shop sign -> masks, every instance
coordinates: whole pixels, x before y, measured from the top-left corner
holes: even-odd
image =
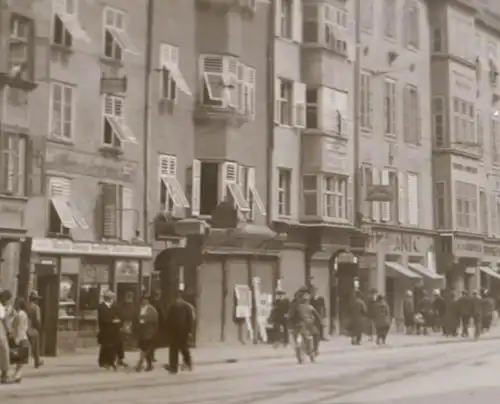
[[[432,245],[432,243],[428,237],[404,233],[390,232],[376,231],[372,231],[370,235],[370,245],[372,249],[376,249],[377,247],[384,246],[388,248],[389,252],[394,253],[406,253],[423,254],[427,252]]]
[[[148,246],[141,246],[121,244],[106,244],[83,242],[74,242],[70,240],[62,240],[46,238],[33,238],[32,251],[36,253],[47,254],[82,255],[107,256],[139,258],[148,259],[152,259],[152,248]]]
[[[80,272],[81,280],[80,280],[82,284],[109,284],[109,266],[105,264],[101,264],[85,263],[87,264],[82,264]]]
[[[138,261],[133,261],[122,260],[116,261],[115,268],[115,283],[137,283],[139,280],[139,265]]]
[[[479,257],[483,255],[483,245],[482,241],[472,240],[465,240],[455,239],[454,251],[454,255],[461,257]]]

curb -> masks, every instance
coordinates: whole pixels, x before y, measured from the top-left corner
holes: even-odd
[[[232,358],[216,359],[197,362],[197,366],[213,366],[223,364],[232,364],[242,362],[258,362],[276,359],[283,359],[289,356],[277,355],[260,355],[262,356],[243,358]],[[70,372],[73,374],[85,375],[95,373],[96,369],[85,364],[80,368],[70,370],[68,369],[55,369],[39,373],[37,372],[24,374],[26,379],[42,379],[54,376],[64,375]],[[447,339],[445,340],[425,341],[419,342],[405,343],[395,346],[386,346],[385,349],[409,348],[439,345],[446,345],[457,344],[476,341],[473,339]],[[345,349],[351,346],[345,346],[323,351],[322,355],[341,354],[353,353],[353,349]],[[496,336],[484,336],[478,341],[485,341],[500,340],[500,335]],[[364,345],[361,351],[371,351],[381,348],[376,345]]]

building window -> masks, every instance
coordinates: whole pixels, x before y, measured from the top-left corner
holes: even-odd
[[[303,7],[304,18],[303,29],[305,43],[318,44],[326,47],[344,56],[347,54],[347,39],[345,36],[347,25],[347,12],[343,9],[335,7],[329,4],[305,4]]]
[[[54,9],[53,32],[52,40],[54,44],[67,48],[71,48],[73,43],[73,39],[81,40],[87,43],[91,42],[90,38],[79,22],[78,13],[79,0],[54,0]]]
[[[19,77],[23,80],[30,81],[34,81],[34,52],[35,48],[34,43],[34,21],[18,14],[12,13],[10,20],[10,33],[9,42],[8,65],[8,70],[11,76]]]
[[[304,175],[302,180],[303,200],[303,211],[305,216],[318,216],[318,175]]]
[[[482,154],[484,150],[484,125],[482,111],[478,110],[476,110],[476,127],[477,145],[479,149],[480,154]]]
[[[75,103],[74,94],[75,90],[73,86],[60,83],[51,83],[51,95],[50,102],[51,106],[50,111],[50,136],[58,139],[69,140],[73,138]]]
[[[418,90],[416,87],[407,85],[404,90],[404,99],[403,101],[405,134],[404,139],[407,144],[420,145],[421,141],[420,109],[420,102]]]
[[[164,101],[168,101],[177,102],[177,89],[189,96],[193,96],[186,81],[180,69],[179,62],[179,48],[168,44],[160,44],[160,67],[161,71],[160,78],[160,89],[161,99]]]
[[[27,181],[27,141],[26,137],[16,134],[9,133],[1,130],[0,135],[0,194],[22,196],[26,195]]]
[[[348,94],[342,91],[326,87],[322,87],[317,89],[307,89],[306,94],[307,115],[306,120],[306,127],[309,129],[319,129],[327,133],[333,133],[343,137],[348,137],[348,108],[349,110]]]
[[[256,110],[256,72],[255,68],[248,66],[244,65],[240,63],[239,68],[238,81],[238,85],[240,89],[240,93],[239,111],[246,116],[252,120],[256,119],[255,118]]]
[[[475,127],[474,123],[475,119],[475,108],[474,103],[465,101],[454,96],[453,103],[454,124],[455,140],[454,144],[468,148],[476,143],[475,140]]]
[[[414,173],[407,173],[407,185],[408,211],[408,224],[411,226],[418,226],[420,222],[420,183],[418,174]]]
[[[123,239],[124,232],[123,231],[123,220],[125,211],[124,208],[124,188],[122,185],[111,183],[100,183],[100,191],[102,206],[101,229],[101,234],[103,239]]]
[[[116,96],[106,95],[105,94],[103,102],[103,145],[106,147],[121,149],[124,143],[138,143],[132,132],[125,123],[124,104],[124,99]]]
[[[292,39],[293,9],[293,0],[281,0],[280,21],[280,37],[287,39]]]
[[[384,89],[384,103],[385,125],[385,132],[387,135],[396,136],[397,126],[397,109],[396,102],[397,104],[396,93],[396,82],[390,79],[386,79]]]
[[[434,97],[432,104],[433,127],[434,141],[434,145],[437,147],[444,147],[445,145],[444,138],[445,140],[445,120],[444,101],[444,97]]]
[[[178,212],[180,214],[184,212],[184,209],[188,209],[190,205],[184,192],[177,178],[177,157],[170,155],[160,154],[158,160],[158,171],[159,191],[160,205],[164,212],[174,213]]]
[[[123,11],[107,7],[104,10],[104,55],[108,58],[118,61],[122,61],[124,52],[128,52],[137,55],[139,52],[127,34],[125,25],[126,15]]]
[[[69,236],[71,229],[78,228],[87,229],[89,228],[83,216],[73,201],[71,189],[71,183],[69,179],[60,177],[50,177],[48,184],[49,207],[48,224],[48,231],[49,235],[58,236]]]
[[[281,217],[289,217],[291,214],[291,173],[292,173],[290,169],[286,169],[280,168],[278,171],[278,187],[277,191],[278,209],[278,215]]]
[[[439,229],[446,229],[447,227],[446,213],[447,209],[446,192],[446,184],[443,182],[437,182],[435,186],[436,218],[436,227]]]
[[[374,20],[374,0],[364,0],[361,9],[361,14],[360,18],[361,22],[361,28],[366,31],[370,32],[373,30]]]
[[[420,42],[420,11],[418,3],[412,0],[409,5],[407,5],[404,11],[404,21],[403,25],[405,30],[405,42],[407,46],[414,48],[419,48]]]
[[[342,177],[330,175],[325,175],[323,178],[323,215],[325,218],[337,220],[347,220],[347,181],[345,177]]]
[[[491,144],[492,162],[496,165],[500,165],[500,122],[497,116],[494,113],[491,119]]]
[[[370,187],[373,183],[373,178],[372,167],[368,166],[362,166],[361,171],[361,176],[363,196],[363,215],[365,219],[371,220],[373,213],[373,202],[367,201],[368,191]]]
[[[397,13],[397,0],[384,0],[383,8],[384,30],[384,34],[386,38],[394,39],[396,38],[397,24],[398,20]]]
[[[372,98],[371,76],[368,72],[363,72],[361,76],[361,83],[360,122],[361,127],[366,130],[370,130],[372,127],[372,106],[371,102]]]
[[[443,43],[442,32],[443,32],[441,28],[434,28],[432,31],[432,51],[436,53],[444,52],[443,51]]]
[[[318,108],[319,110],[318,101],[318,93],[319,93],[318,89],[306,89],[306,128],[311,129],[318,129],[319,127],[318,117],[319,113]]]
[[[398,217],[399,213],[399,209],[398,205],[399,201],[399,195],[398,172],[386,169],[381,170],[381,185],[387,186],[391,188],[394,197],[392,201],[384,202],[380,202],[381,218],[382,221],[388,223],[398,223],[399,219]]]
[[[461,231],[476,232],[477,230],[477,203],[478,197],[476,185],[467,183],[460,181],[455,181],[455,205],[456,229]]]
[[[279,79],[279,91],[277,95],[277,112],[279,119],[278,124],[286,126],[292,126],[293,104],[293,92],[294,84],[291,80]]]
[[[484,189],[481,189],[479,193],[479,206],[480,216],[481,233],[485,235],[489,235],[489,225],[488,227],[489,222],[488,199]]]

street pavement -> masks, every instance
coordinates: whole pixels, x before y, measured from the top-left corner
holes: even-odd
[[[403,344],[403,336],[393,336],[390,346],[379,347],[367,342],[361,347],[350,346],[345,338],[325,343],[316,363],[297,364],[291,348],[249,347],[258,351],[262,358],[254,361],[250,358],[226,362],[213,360],[210,364],[197,361],[194,371],[170,375],[158,366],[153,372],[140,374],[130,371],[109,372],[97,369],[94,362],[91,372],[80,372],[78,367],[85,365],[81,356],[61,358],[47,363],[46,367],[57,367],[56,361],[81,361],[75,368],[58,366],[65,371],[43,377],[30,373],[21,384],[0,386],[0,403],[5,404],[29,404],[35,402],[39,404],[95,404],[99,403],[120,404],[269,404],[281,403],[294,404],[362,404],[377,403],[400,404],[443,403],[464,404],[474,400],[483,404],[495,404],[499,403],[500,383],[497,370],[500,366],[500,340],[493,337],[499,336],[498,331],[477,341],[470,339],[453,339],[454,343],[444,343],[444,339],[435,336],[419,337],[426,344],[417,344],[416,337],[409,337]],[[196,358],[201,358],[201,351],[194,351]],[[268,358],[259,352],[268,350]]]

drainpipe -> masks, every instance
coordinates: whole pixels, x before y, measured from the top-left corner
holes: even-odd
[[[142,162],[143,166],[143,208],[142,213],[143,229],[143,240],[146,245],[150,244],[149,235],[149,175],[150,153],[150,118],[150,99],[151,85],[152,63],[153,37],[154,7],[154,0],[148,0],[147,5],[147,12],[146,16],[147,24],[145,50],[145,64],[144,87],[143,133],[143,139],[144,137]],[[139,282],[138,289],[140,297],[142,291],[143,267],[143,262],[141,259],[139,267]]]
[[[275,81],[275,5],[275,0],[269,1],[268,18],[268,25],[267,61],[267,95],[268,103],[267,110],[268,114],[266,158],[266,171],[267,185],[266,196],[267,214],[266,218],[268,227],[272,228],[273,218],[273,193],[274,189],[273,185],[274,173],[274,137]]]

